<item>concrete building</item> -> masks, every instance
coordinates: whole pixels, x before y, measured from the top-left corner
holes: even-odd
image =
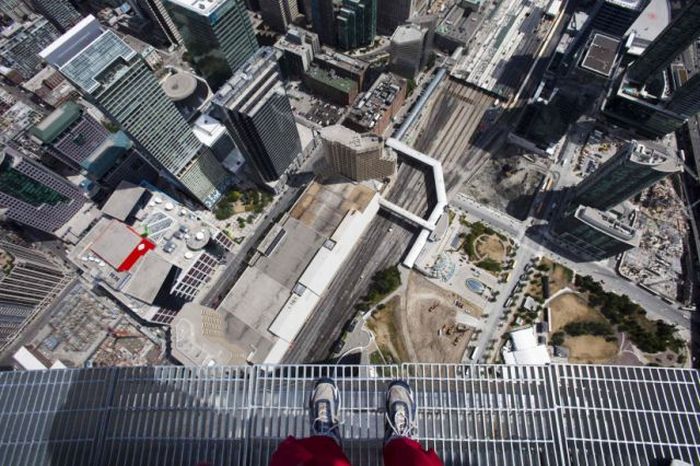
[[[667,105],[668,110],[686,116],[688,118],[700,113],[700,73],[696,73],[691,78],[676,89]]]
[[[397,27],[407,22],[416,12],[416,0],[377,0],[377,31],[382,34],[389,36],[393,34]]]
[[[258,50],[218,92],[214,98],[214,104],[224,116],[224,123],[232,137],[250,165],[257,173],[261,182],[274,182],[282,178],[294,163],[301,152],[301,142],[289,100],[282,83],[275,49],[265,47]]]
[[[380,137],[370,134],[359,134],[341,125],[334,125],[323,128],[320,133],[324,146],[324,155],[332,172],[343,176],[355,181],[363,181],[373,179],[381,180],[395,174],[397,165],[397,158],[394,152],[384,146],[384,142]]]
[[[312,0],[311,5],[311,19],[314,32],[318,35],[321,43],[329,47],[334,47],[337,45],[336,12],[336,6],[334,0]]]
[[[259,0],[260,13],[264,21],[274,30],[278,32],[285,33],[288,27],[296,21],[300,14],[296,0]]]
[[[377,23],[377,0],[343,0],[336,16],[337,42],[337,46],[346,50],[351,50],[363,46],[371,45],[376,35]]]
[[[21,22],[33,13],[26,3],[22,0],[0,0],[0,13],[10,18],[15,22]]]
[[[30,129],[30,133],[35,141],[43,146],[46,153],[74,171],[84,174],[87,178],[103,186],[113,188],[125,180],[135,182],[144,180],[153,181],[157,180],[157,170],[148,164],[135,149],[133,143],[123,131],[111,133],[76,103],[68,102],[54,111],[36,125]]]
[[[44,68],[39,52],[57,39],[59,35],[58,30],[47,20],[33,14],[28,20],[21,23],[14,23],[3,30],[0,39],[0,64],[17,72],[23,80],[27,80]]]
[[[621,46],[621,39],[612,36],[600,33],[594,33],[585,47],[580,61],[578,66],[575,70],[576,75],[580,77],[580,81],[584,84],[590,81],[602,83],[607,83],[612,77],[619,63],[619,53]]]
[[[287,30],[287,33],[276,42],[274,47],[282,52],[282,56],[280,59],[280,65],[283,74],[287,77],[301,77],[304,72],[308,70],[314,60],[315,56],[321,52],[320,42],[317,34],[303,30],[303,29],[292,26]]]
[[[209,151],[204,150],[185,120],[176,107],[167,97],[141,57],[112,31],[103,29],[93,16],[86,18],[41,53],[42,57],[64,75],[83,95],[120,126],[137,145],[141,153],[155,166],[205,206],[210,207],[216,203],[231,182]]]
[[[390,125],[394,117],[405,101],[407,90],[407,80],[390,73],[384,73],[379,77],[368,91],[358,99],[343,123],[343,125],[359,133],[370,133],[381,136]]]
[[[219,120],[208,114],[203,114],[194,123],[193,130],[200,141],[209,148],[219,162],[229,171],[234,174],[239,173],[241,169],[245,164],[245,159],[233,140],[230,134],[226,128]]]
[[[70,2],[69,0],[31,0],[32,4],[40,14],[50,21],[60,32],[65,32],[82,20],[82,16]]]
[[[674,154],[670,154],[667,149],[650,141],[640,142],[631,140],[607,161],[575,187],[572,204],[587,206],[602,210],[607,210],[636,195],[653,184],[670,175],[682,171],[683,167],[682,160]]]
[[[649,0],[599,0],[596,11],[592,16],[591,29],[599,31],[620,38],[624,36],[629,29],[639,16],[649,2]]]
[[[403,77],[409,79],[414,79],[421,70],[426,60],[425,55],[428,51],[426,46],[427,36],[427,29],[414,24],[408,24],[397,27],[391,38],[390,49],[390,71]]]
[[[0,169],[0,213],[3,219],[15,222],[53,235],[70,220],[81,208],[85,202],[82,191],[62,177],[35,161],[24,156],[10,146],[6,146],[1,156]]]
[[[331,102],[341,106],[346,106],[354,102],[358,94],[358,88],[356,83],[350,79],[338,76],[334,70],[329,71],[321,68],[313,64],[302,76],[303,83],[315,94]]]
[[[475,17],[475,13],[464,8],[456,3],[436,28],[435,39],[435,45],[439,48],[447,53],[451,54],[460,47],[464,47],[474,34],[479,25],[479,21],[474,21]]]
[[[356,82],[360,91],[364,90],[367,74],[370,66],[367,62],[339,53],[325,47],[321,54],[317,54],[315,58],[314,63],[323,69],[336,72],[338,76],[351,79]]]
[[[505,364],[516,365],[541,365],[551,363],[551,359],[546,345],[538,343],[534,325],[510,331],[509,336],[509,340],[502,350],[503,359]]]
[[[257,247],[249,261],[248,266],[216,310],[194,306],[183,310],[173,321],[173,355],[187,366],[198,366],[253,363],[276,363],[281,361],[328,287],[379,210],[379,194],[365,186],[349,183],[320,184],[313,181],[284,217],[274,225]]]
[[[244,5],[238,0],[164,0],[167,8],[183,39],[185,45],[199,74],[203,75],[213,89],[217,89],[257,50],[258,46],[250,19]]]
[[[641,239],[642,232],[632,226],[626,218],[613,212],[605,212],[594,208],[581,205],[572,212],[564,214],[562,218],[558,219],[554,225],[553,232],[562,247],[572,254],[591,260],[603,260],[639,246]]]
[[[64,269],[54,262],[41,252],[4,241],[0,241],[0,352],[15,339],[18,334],[26,325],[30,321],[50,304],[66,286],[70,280],[66,275]]]

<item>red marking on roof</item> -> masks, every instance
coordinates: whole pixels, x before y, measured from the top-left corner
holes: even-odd
[[[149,251],[155,248],[155,244],[146,238],[143,238],[134,250],[128,255],[117,269],[118,272],[126,271],[131,269],[136,262]]]
[[[648,16],[648,18],[653,20],[656,19],[657,19],[657,17],[656,13],[652,12],[649,12],[647,16]]]

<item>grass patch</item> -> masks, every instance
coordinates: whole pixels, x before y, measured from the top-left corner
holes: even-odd
[[[502,267],[501,263],[490,258],[486,258],[475,264],[478,267],[490,272],[497,273],[502,271]]]
[[[366,322],[367,327],[374,333],[377,346],[386,359],[386,364],[399,363],[408,361],[408,353],[405,344],[398,328],[399,310],[400,298],[397,296],[389,301],[385,307],[380,311],[376,311],[372,315]],[[384,364],[383,360],[380,364]]]

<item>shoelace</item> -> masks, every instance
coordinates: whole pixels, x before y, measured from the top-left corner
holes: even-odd
[[[387,411],[386,417],[389,424],[392,429],[396,435],[403,437],[410,437],[414,430],[416,426],[415,422],[409,424],[405,408],[402,406],[398,406],[395,412],[394,420],[392,420]]]
[[[314,426],[317,433],[322,434],[327,433],[331,431],[338,426],[338,421],[331,416],[328,415],[329,403],[325,402],[318,403],[318,412],[317,416],[314,421]]]

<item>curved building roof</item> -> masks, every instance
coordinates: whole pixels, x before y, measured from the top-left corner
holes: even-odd
[[[184,100],[193,95],[197,88],[197,79],[193,74],[183,71],[179,71],[174,74],[168,76],[162,84],[162,87],[167,96],[172,100],[176,102]]]

